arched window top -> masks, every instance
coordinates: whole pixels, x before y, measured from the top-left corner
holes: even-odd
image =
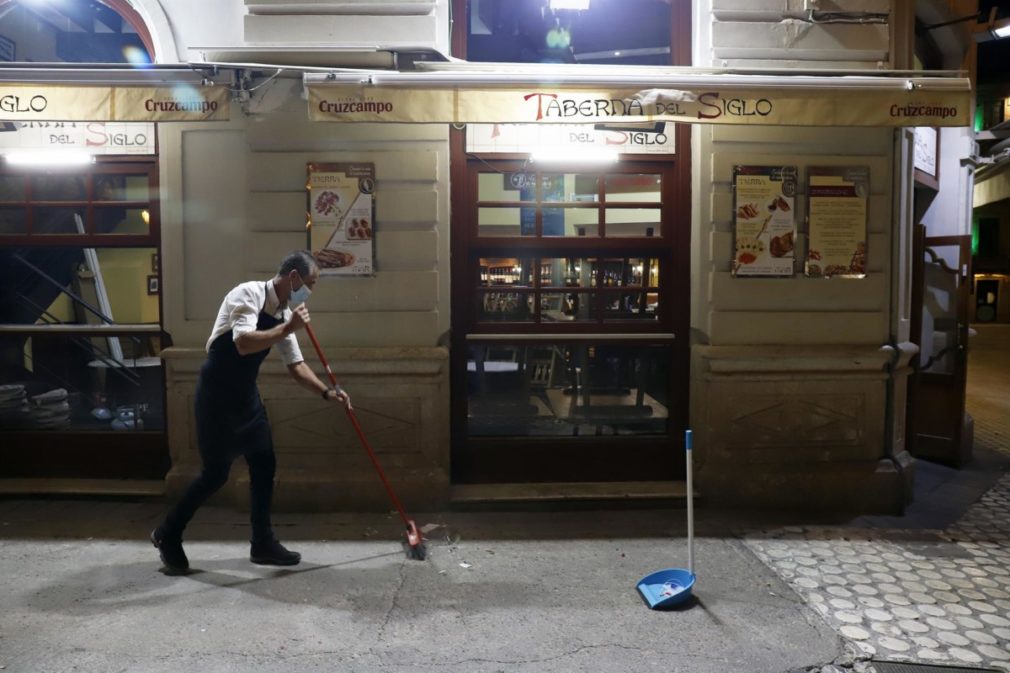
[[[139,65],[153,62],[153,49],[150,34],[139,15],[126,0],[0,0],[0,62],[77,63],[128,63]]]

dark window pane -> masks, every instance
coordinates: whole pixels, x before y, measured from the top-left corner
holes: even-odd
[[[592,321],[596,319],[595,302],[595,297],[593,293],[563,292],[544,292],[541,296],[541,320],[546,323],[561,322]]]
[[[103,175],[94,177],[94,193],[93,200],[98,201],[149,201],[149,180],[147,175]]]
[[[33,207],[32,235],[51,234],[84,234],[84,228],[85,208]]]
[[[79,175],[44,175],[32,177],[32,201],[82,201],[87,200],[87,194],[86,177]]]
[[[144,235],[149,233],[149,211],[144,208],[123,208],[112,206],[95,206],[93,212],[95,220],[94,233],[99,234],[125,234]]]
[[[667,433],[671,347],[663,345],[642,345],[561,343],[491,344],[472,342],[468,348],[468,431],[471,436],[504,436],[649,435]]]
[[[26,181],[23,176],[11,175],[0,175],[0,201],[24,201],[26,197]]]
[[[162,430],[165,426],[159,336],[105,337],[101,338],[69,335],[31,335],[5,334],[0,337],[0,430],[83,430],[106,431]]]
[[[646,286],[655,287],[659,285],[659,263],[658,259],[627,258],[623,259],[607,259],[602,261],[602,278],[604,287]],[[648,265],[648,274],[646,274],[646,265]]]
[[[26,210],[22,207],[0,207],[0,235],[24,234],[27,230]]]
[[[659,298],[658,293],[643,291],[632,292],[606,292],[603,297],[604,305],[604,320],[640,320],[654,321],[658,320]]]

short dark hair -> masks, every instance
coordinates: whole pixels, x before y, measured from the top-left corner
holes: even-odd
[[[297,250],[288,254],[283,260],[279,268],[278,275],[285,276],[289,274],[292,270],[296,270],[302,278],[308,278],[311,274],[312,270],[318,268],[316,261],[308,250]]]

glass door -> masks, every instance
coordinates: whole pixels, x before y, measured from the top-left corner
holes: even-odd
[[[670,163],[624,163],[598,171],[576,166],[537,170],[516,162],[469,162],[465,226],[454,229],[453,289],[453,478],[458,482],[661,480],[680,476],[678,438],[686,421],[687,355],[687,248],[681,244],[688,225]]]
[[[965,413],[965,397],[967,370],[967,356],[970,244],[970,236],[925,237],[923,228],[917,228],[913,283],[917,297],[913,299],[917,310],[912,326],[920,349],[910,386],[909,423],[910,451],[917,457],[953,465],[960,465],[970,460],[972,443]]]

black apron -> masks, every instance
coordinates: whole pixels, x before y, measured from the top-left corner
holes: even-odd
[[[239,354],[233,338],[233,331],[229,330],[216,338],[210,346],[207,359],[201,369],[195,396],[195,411],[199,450],[205,460],[230,460],[240,455],[258,452],[272,452],[273,446],[269,422],[258,391],[257,380],[260,366],[269,353],[269,348],[246,355]],[[256,329],[260,331],[271,329],[284,321],[261,310],[259,314]]]

